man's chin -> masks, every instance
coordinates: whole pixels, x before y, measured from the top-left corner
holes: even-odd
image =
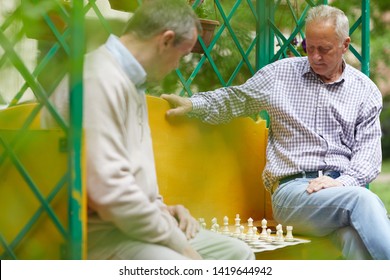
[[[326,74],[326,73],[323,68],[312,68],[314,72],[315,73],[319,76],[325,76]]]

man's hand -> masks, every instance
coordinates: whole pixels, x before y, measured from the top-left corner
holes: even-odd
[[[191,239],[195,237],[199,230],[200,226],[197,220],[193,217],[191,215],[188,209],[181,205],[176,205],[172,206],[168,206],[168,210],[171,215],[178,221],[179,227],[185,234],[187,238],[187,239]]]
[[[321,176],[317,178],[310,181],[308,186],[306,190],[309,194],[320,191],[321,190],[326,188],[333,187],[342,186],[342,183],[328,176]]]
[[[191,246],[187,246],[183,251],[182,254],[190,259],[195,260],[201,260],[202,258],[197,251],[192,248]]]
[[[166,112],[168,117],[181,116],[192,111],[192,102],[187,98],[181,97],[177,95],[171,94],[165,94],[161,95],[161,97],[169,102],[172,108]]]

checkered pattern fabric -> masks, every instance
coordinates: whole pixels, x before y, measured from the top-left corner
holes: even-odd
[[[264,109],[268,112],[271,121],[267,151],[267,162],[263,175],[265,187],[269,190],[281,178],[304,171],[331,170],[339,171],[342,175],[337,179],[345,185],[364,186],[375,178],[380,171],[381,159],[381,131],[379,117],[382,107],[382,95],[374,83],[361,72],[344,62],[344,71],[339,80],[332,83],[324,83],[312,70],[306,57],[283,59],[262,68],[250,79],[242,85],[223,88],[208,92],[199,93],[191,97],[193,108],[192,114],[211,124],[227,122],[236,117],[253,115]]]

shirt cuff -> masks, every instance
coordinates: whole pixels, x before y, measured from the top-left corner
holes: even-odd
[[[207,103],[204,98],[203,98],[199,96],[194,96],[190,98],[190,100],[192,103],[192,110],[190,114],[198,115],[202,115],[206,110],[207,112],[206,106],[207,108]]]

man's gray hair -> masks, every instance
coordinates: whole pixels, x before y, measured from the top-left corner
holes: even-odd
[[[349,22],[347,17],[344,12],[337,8],[326,5],[318,5],[320,6],[313,7],[309,10],[306,19],[306,26],[313,22],[332,22],[335,28],[335,31],[341,43],[349,36]]]
[[[189,4],[184,0],[144,0],[142,5],[138,8],[129,20],[123,33],[126,34],[130,33],[136,36],[140,39],[146,40],[168,30],[171,30],[175,32],[175,39],[174,43],[178,44],[184,41],[192,38],[195,27],[199,34],[202,29],[198,18]]]

